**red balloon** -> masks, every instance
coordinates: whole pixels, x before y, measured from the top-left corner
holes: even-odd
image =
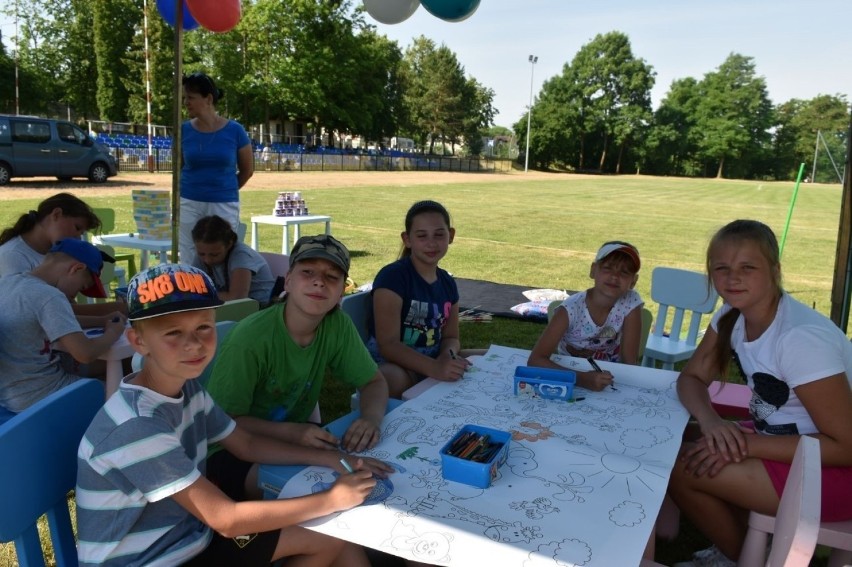
[[[205,28],[214,32],[223,33],[231,30],[239,23],[241,15],[241,4],[240,0],[186,0],[187,5],[194,19]]]

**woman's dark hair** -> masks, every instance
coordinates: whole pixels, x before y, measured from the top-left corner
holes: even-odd
[[[448,228],[451,228],[451,219],[449,214],[445,207],[436,201],[430,200],[424,200],[414,203],[409,209],[405,218],[405,233],[410,234],[414,218],[420,214],[431,213],[437,213],[442,216]],[[411,250],[403,244],[399,257],[401,259],[411,255]]]
[[[211,215],[199,219],[191,231],[193,241],[198,241],[206,243],[212,243],[221,242],[228,248],[232,247],[236,242],[238,238],[230,223],[218,215]]]
[[[783,292],[780,267],[780,251],[776,236],[770,227],[758,221],[739,219],[731,222],[718,230],[709,243],[706,258],[706,268],[709,277],[707,285],[712,285],[712,259],[721,245],[732,244],[740,244],[747,241],[753,242],[757,244],[761,253],[768,262],[774,276],[775,297],[780,298]],[[720,318],[717,324],[717,339],[715,353],[716,366],[719,370],[721,379],[725,381],[732,356],[731,337],[734,325],[740,314],[739,309],[732,308]]]
[[[214,82],[206,73],[196,72],[189,75],[183,76],[182,83],[184,90],[200,95],[204,97],[212,95],[214,105],[223,97],[223,91],[217,88]]]
[[[47,217],[57,208],[61,210],[63,216],[84,219],[87,230],[96,230],[101,226],[101,222],[90,206],[80,199],[68,193],[59,193],[46,199],[39,204],[37,209],[21,215],[14,225],[3,230],[0,234],[0,245],[4,244],[14,238],[30,232],[36,225]]]

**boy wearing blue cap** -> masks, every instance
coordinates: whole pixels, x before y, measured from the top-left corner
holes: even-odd
[[[78,551],[81,565],[123,566],[160,565],[267,565],[280,558],[294,556],[289,565],[329,565],[344,555],[349,566],[367,566],[366,559],[353,545],[295,524],[361,504],[375,485],[373,474],[384,476],[391,468],[375,459],[357,459],[356,472],[347,474],[338,450],[319,450],[291,445],[244,430],[219,407],[195,379],[214,356],[216,344],[215,307],[222,304],[208,275],[195,267],[167,263],[137,274],[129,284],[127,302],[132,327],[126,332],[132,347],[144,357],[143,369],[124,378],[118,390],[94,418],[79,446],[76,498],[79,542]],[[207,447],[216,442],[244,461],[284,464],[325,465],[342,474],[330,490],[294,499],[236,502],[205,477]]]
[[[92,362],[109,349],[124,331],[124,318],[119,313],[107,323],[101,336],[89,338],[84,334],[72,310],[70,299],[81,293],[90,297],[106,297],[100,276],[104,260],[112,260],[90,243],[77,239],[68,238],[59,241],[51,248],[42,263],[32,271],[3,277],[3,293],[0,297],[0,407],[14,413],[20,412],[49,394],[80,378],[64,370],[57,354],[51,350],[51,344],[55,343],[79,362],[86,363]]]

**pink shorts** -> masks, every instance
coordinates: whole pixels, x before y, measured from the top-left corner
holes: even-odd
[[[822,467],[822,489],[821,520],[827,522],[845,521],[852,519],[852,467]],[[782,493],[791,467],[791,463],[785,463],[769,460],[762,460],[765,468],[779,497]]]
[[[821,520],[825,522],[832,522],[852,520],[852,467],[822,467],[822,485]],[[779,497],[782,495],[792,464],[762,459],[764,466]],[[738,421],[739,425],[754,431],[753,421]]]

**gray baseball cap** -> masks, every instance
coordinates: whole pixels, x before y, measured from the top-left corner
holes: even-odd
[[[290,265],[292,266],[301,261],[311,259],[323,259],[332,263],[338,267],[343,271],[344,275],[348,276],[350,265],[350,257],[348,249],[339,241],[330,235],[323,234],[312,236],[303,236],[297,241],[292,250],[290,256]]]

